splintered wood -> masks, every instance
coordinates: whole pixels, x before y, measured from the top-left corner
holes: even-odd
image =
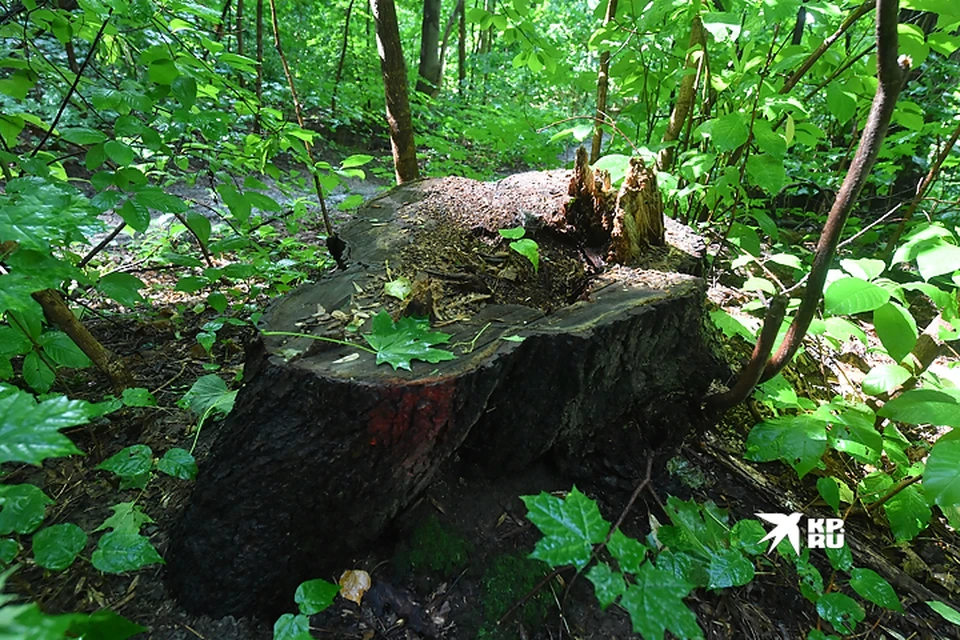
[[[590,169],[585,149],[581,147],[577,154],[574,173],[570,181],[569,193],[574,199],[564,207],[565,225],[573,231],[587,247],[600,247],[609,243],[609,260],[624,265],[636,264],[645,248],[652,246],[665,246],[665,235],[662,199],[657,186],[655,173],[638,158],[631,158],[620,192],[612,191],[609,173]]]

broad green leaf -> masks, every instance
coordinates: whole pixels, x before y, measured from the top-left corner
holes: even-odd
[[[845,544],[839,548],[832,548],[828,547],[824,549],[832,568],[839,571],[843,571],[847,572],[851,570],[853,562],[852,554],[850,548]]]
[[[709,579],[708,588],[725,588],[733,586],[739,586],[749,583],[754,577],[754,567],[752,562],[746,558],[740,551],[733,549],[726,549],[711,553],[708,569]]]
[[[9,356],[15,356],[25,354],[31,350],[32,344],[29,338],[21,331],[12,327],[0,325],[0,355]]]
[[[877,414],[895,421],[913,424],[923,424],[927,423],[942,426],[960,427],[960,390],[954,389],[935,390],[931,389],[920,389],[907,391],[888,402],[878,410]]]
[[[214,374],[208,374],[198,379],[191,388],[178,403],[182,408],[188,408],[199,416],[215,411],[225,415],[232,411],[237,390],[230,391],[224,381],[218,376]]]
[[[923,487],[925,496],[928,502],[945,508],[960,504],[960,439],[941,439],[934,446],[930,452],[923,475]]]
[[[166,452],[162,458],[158,461],[158,469],[162,472],[173,477],[186,480],[191,480],[195,479],[198,469],[194,457],[187,451],[181,448],[172,448]]]
[[[166,564],[147,538],[137,533],[126,531],[119,531],[115,530],[107,533],[101,537],[96,550],[92,553],[91,562],[95,568],[106,573],[114,574],[137,570],[151,564]]]
[[[54,571],[60,571],[70,566],[86,545],[87,537],[81,528],[71,522],[49,526],[39,531],[32,537],[32,546],[34,557],[38,565],[46,569]]]
[[[195,212],[190,212],[187,217],[187,224],[190,229],[196,236],[203,245],[208,244],[212,229],[211,222],[204,216]]]
[[[195,276],[184,276],[179,278],[174,289],[176,291],[181,291],[187,293],[194,293],[206,287],[210,282],[208,278]]]
[[[890,292],[877,285],[858,278],[840,278],[829,285],[824,294],[824,303],[826,312],[835,315],[851,315],[874,310],[888,302],[891,296]]]
[[[777,194],[787,182],[787,177],[783,161],[769,154],[751,155],[747,161],[746,170],[752,182],[760,187],[772,196]]]
[[[97,287],[103,294],[126,307],[133,307],[145,300],[138,291],[146,286],[143,281],[129,274],[121,272],[115,272],[104,276],[99,280]]]
[[[911,377],[910,372],[901,366],[896,364],[882,364],[876,366],[867,374],[862,383],[863,391],[869,395],[876,396],[889,393],[900,387],[903,383]]]
[[[886,263],[882,260],[866,258],[857,260],[849,259],[840,260],[840,263],[844,270],[853,277],[865,280],[870,281],[880,276],[886,268]]]
[[[170,85],[178,77],[180,73],[174,61],[167,58],[151,61],[148,68],[148,75],[151,82],[162,85]]]
[[[69,438],[59,433],[60,429],[87,423],[96,412],[88,402],[76,400],[70,400],[62,396],[48,399],[38,404],[31,394],[17,390],[0,398],[0,462],[22,462],[35,465],[41,464],[46,458],[63,456],[82,453]]]
[[[139,444],[126,447],[100,464],[97,468],[110,471],[121,478],[120,489],[133,487],[143,489],[147,483],[153,464],[152,449],[146,445]]]
[[[410,281],[407,278],[399,277],[384,284],[384,293],[400,300],[405,300],[410,294],[412,289]]]
[[[960,612],[940,601],[926,601],[927,604],[936,612],[946,620],[956,625],[960,625]]]
[[[65,140],[72,143],[80,145],[94,145],[106,141],[107,137],[102,131],[88,127],[66,127],[59,130],[60,136]]]
[[[642,542],[624,535],[618,528],[611,537],[607,545],[607,549],[616,560],[621,571],[627,573],[636,574],[641,565],[645,560],[648,549]]]
[[[840,83],[832,82],[826,89],[827,104],[830,111],[837,119],[841,125],[847,122],[855,114],[857,103],[857,98],[856,94],[846,89]]]
[[[596,596],[602,610],[605,610],[626,592],[627,585],[622,574],[614,571],[605,563],[599,562],[593,565],[587,573],[587,577],[594,586]]]
[[[373,160],[373,156],[364,154],[355,154],[344,159],[341,164],[341,168],[344,169],[363,166]]]
[[[29,534],[36,530],[42,523],[46,514],[46,506],[55,502],[37,487],[31,484],[20,484],[18,485],[0,485],[0,535],[7,535],[13,532],[21,534]]]
[[[827,335],[837,340],[841,343],[845,342],[852,337],[858,339],[863,345],[867,345],[867,338],[865,332],[857,325],[844,318],[836,317],[831,317],[824,320]]]
[[[129,166],[135,160],[135,153],[133,149],[125,143],[115,140],[110,140],[104,143],[104,151],[108,157],[121,167]]]
[[[919,252],[916,258],[918,267],[921,275],[925,281],[940,275],[953,273],[960,269],[960,247],[952,244],[941,242]]]
[[[19,552],[20,547],[16,540],[7,538],[5,539],[0,539],[0,563],[8,565],[14,560]]]
[[[263,211],[279,212],[282,211],[281,205],[275,200],[269,196],[253,191],[249,191],[244,194],[246,198],[252,205],[252,206]]]
[[[883,505],[884,511],[890,523],[892,533],[898,542],[911,540],[927,526],[932,516],[932,512],[925,497],[916,486],[908,486],[894,496]]]
[[[439,332],[430,332],[429,320],[407,317],[403,317],[395,323],[386,311],[382,310],[372,321],[372,333],[362,335],[366,341],[376,351],[376,364],[389,363],[395,370],[401,368],[409,370],[413,359],[434,363],[455,359],[454,353],[433,347],[435,345],[449,342],[450,334]]]
[[[865,504],[871,504],[883,497],[894,484],[892,477],[889,474],[879,471],[866,475],[858,484],[858,492],[859,496]]]
[[[221,183],[217,188],[218,193],[228,207],[231,213],[240,223],[244,223],[249,219],[252,210],[252,206],[249,200],[242,194],[230,183]]]
[[[120,208],[117,212],[126,223],[137,232],[144,233],[149,228],[150,220],[150,213],[148,208],[134,199],[128,199]]]
[[[703,638],[703,634],[692,611],[682,601],[690,592],[692,585],[677,578],[671,573],[656,567],[647,561],[641,568],[637,575],[635,584],[631,585],[621,599],[620,604],[630,615],[633,630],[638,633],[646,640],[661,640],[667,630],[679,638],[696,639]]]
[[[139,190],[134,197],[137,203],[145,207],[166,213],[172,213],[177,214],[186,212],[188,208],[187,204],[179,197],[165,192],[161,189],[156,187],[144,187]]]
[[[225,312],[229,305],[229,302],[227,298],[223,293],[217,292],[212,292],[207,297],[207,303],[215,310],[219,313]]]
[[[916,344],[918,334],[916,322],[910,313],[898,304],[892,302],[888,302],[874,310],[874,325],[878,336],[889,354],[895,361],[899,362],[909,354]]]
[[[121,398],[124,406],[131,407],[153,407],[157,406],[156,398],[146,388],[128,388],[123,390]]]
[[[313,640],[313,636],[309,632],[309,618],[304,615],[297,615],[286,613],[281,616],[275,623],[274,628],[273,640]]]
[[[101,610],[88,615],[82,614],[73,614],[74,619],[69,628],[68,637],[75,638],[83,638],[87,640],[125,640],[144,632],[148,631],[148,629],[132,622],[110,610]]]
[[[730,534],[730,547],[754,556],[763,554],[767,549],[767,543],[760,541],[766,536],[766,532],[763,526],[758,520],[751,519],[737,521],[732,528]]]
[[[543,492],[536,496],[525,496],[521,497],[528,510],[526,517],[545,535],[537,542],[534,552],[529,556],[543,561],[552,567],[573,565],[581,570],[589,560],[593,545],[602,542],[608,533],[610,524],[603,519],[595,502],[588,498],[574,487],[564,500]]]
[[[521,227],[514,227],[516,228],[502,229],[498,231],[501,236],[508,239],[516,240],[522,238],[525,234],[525,228]]]
[[[187,76],[179,75],[171,82],[171,93],[181,104],[185,109],[189,109],[195,104],[197,95],[197,83],[195,79]]]
[[[888,609],[899,612],[903,612],[903,607],[890,583],[874,571],[867,568],[854,568],[851,572],[850,586],[863,598],[873,603]]]
[[[46,362],[39,357],[36,352],[32,351],[25,356],[22,366],[22,374],[24,379],[31,388],[40,393],[45,393],[50,390],[55,380],[55,373]]]
[[[821,458],[827,447],[826,423],[807,414],[803,414],[796,416],[786,416],[769,420],[754,427],[747,438],[745,455],[747,459],[758,461],[769,461],[779,459],[793,467],[801,478],[813,469],[822,466]]]
[[[126,502],[124,503],[119,503],[111,507],[114,513],[103,522],[95,531],[99,531],[109,529],[120,532],[134,533],[138,533],[142,524],[154,522],[151,517],[142,511],[141,507],[134,502]]]
[[[839,511],[840,499],[840,491],[838,481],[832,477],[826,476],[818,479],[816,485],[819,493],[824,500],[835,512]]]
[[[67,334],[59,331],[46,331],[37,342],[43,347],[44,354],[57,365],[70,368],[83,368],[91,365],[91,361],[79,348]]]
[[[533,239],[526,238],[509,243],[509,248],[527,258],[533,266],[535,272],[538,272],[539,264],[539,246]]]
[[[713,142],[720,151],[733,151],[747,141],[748,133],[744,115],[737,111],[707,122],[710,126],[709,131]]]
[[[817,612],[823,619],[827,621],[840,633],[852,633],[857,624],[865,619],[865,611],[855,600],[842,593],[831,592],[822,595],[816,603]]]
[[[340,590],[340,586],[321,579],[315,579],[300,583],[293,598],[298,605],[301,614],[308,616],[318,613],[328,608],[333,602]]]
[[[839,451],[847,453],[863,463],[875,465],[879,463],[883,444],[881,434],[871,425],[864,425],[853,422],[849,423],[834,424],[828,435],[828,441],[831,447]]]

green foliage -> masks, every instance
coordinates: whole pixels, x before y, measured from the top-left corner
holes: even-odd
[[[395,322],[386,311],[382,310],[372,320],[371,333],[362,335],[376,354],[376,364],[389,363],[395,370],[400,368],[410,371],[411,360],[419,360],[434,364],[454,359],[453,353],[433,346],[448,343],[451,335],[441,332],[431,332],[428,319],[404,317]]]
[[[525,230],[522,226],[509,229],[500,229],[499,234],[503,237],[514,241],[509,243],[509,247],[514,251],[527,258],[533,266],[535,273],[539,270],[539,245],[533,240],[528,238],[524,238]]]
[[[321,579],[313,579],[301,583],[296,590],[294,598],[299,610],[298,614],[285,613],[274,624],[274,640],[313,640],[310,631],[309,617],[326,609],[331,606],[340,589],[338,585],[333,584]]]
[[[397,550],[396,565],[406,567],[415,572],[435,572],[445,578],[452,577],[467,564],[471,550],[469,542],[458,534],[445,528],[436,515],[430,515],[415,528],[409,540]]]

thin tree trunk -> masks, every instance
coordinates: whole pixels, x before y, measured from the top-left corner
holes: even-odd
[[[459,14],[458,53],[458,89],[462,98],[465,97],[466,85],[466,61],[467,39],[465,12],[465,1],[461,0],[460,4],[461,10]]]
[[[595,163],[600,155],[603,133],[602,124],[606,118],[608,86],[608,76],[610,51],[605,49],[601,54],[597,86],[597,102],[594,120],[594,133],[591,146],[590,163]],[[616,15],[618,0],[608,0],[606,12],[603,24],[606,28]]]
[[[215,30],[215,37],[218,41],[222,38],[227,20],[230,11],[232,0],[225,0],[221,14],[221,19]]]
[[[394,0],[370,0],[372,12],[375,20],[378,49],[384,83],[387,121],[389,126],[395,169],[397,184],[417,179],[419,176],[411,114],[407,90],[407,74],[400,41]]]
[[[241,56],[245,55],[244,42],[243,19],[244,0],[237,0],[235,22],[235,29],[237,45],[237,53]],[[245,79],[242,71],[239,74],[239,85],[242,89],[245,85]]]
[[[441,42],[440,48],[439,59],[440,68],[438,76],[437,87],[434,96],[438,94],[443,82],[446,56],[449,42],[449,38],[452,32],[453,27],[457,22],[457,17],[463,12],[465,0],[459,0],[449,18],[446,25]]]
[[[263,59],[264,55],[263,38],[263,0],[257,0],[256,13],[256,45],[257,49],[256,54],[257,58],[256,69],[257,73],[255,91],[259,102],[262,102],[263,72]]]
[[[706,51],[706,43],[704,30],[700,15],[695,15],[692,22],[686,61],[686,71],[681,81],[677,95],[677,99],[670,117],[669,123],[662,140],[666,144],[677,140],[683,130],[684,125],[691,113],[696,93],[696,83],[701,74],[700,70],[705,63]],[[659,170],[668,171],[672,164],[674,156],[674,147],[670,145],[663,148],[658,155],[657,163]],[[698,51],[692,50],[696,46],[700,46]]]
[[[343,34],[341,45],[341,49],[331,99],[331,112],[336,112],[336,96],[343,72],[348,42],[350,22],[354,0],[350,0],[346,10]]]
[[[806,22],[807,11],[805,7],[801,6],[798,10],[797,18],[793,32],[791,43],[794,45],[800,45],[802,42],[802,38]]]
[[[441,0],[424,0],[422,17],[421,36],[420,58],[416,88],[418,92],[430,95],[435,95],[438,87],[440,68],[440,59],[438,54],[439,40],[439,29]]]

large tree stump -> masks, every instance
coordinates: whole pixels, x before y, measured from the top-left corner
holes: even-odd
[[[351,338],[344,325],[359,325],[385,305],[398,315],[403,305],[382,296],[385,282],[405,274],[419,291],[406,306],[433,317],[434,327],[451,334],[455,360],[433,364],[415,362],[412,371],[396,371],[353,348],[289,336],[266,336],[248,353],[244,385],[208,460],[203,463],[191,501],[172,539],[168,557],[168,579],[186,608],[214,615],[273,613],[290,601],[298,582],[351,567],[350,557],[377,537],[395,514],[427,487],[439,466],[456,452],[489,474],[521,468],[554,448],[565,447],[567,456],[596,429],[617,428],[628,418],[645,426],[651,448],[679,441],[709,383],[711,366],[699,339],[705,286],[694,274],[701,266],[703,243],[686,228],[666,219],[666,244],[632,256],[635,266],[605,265],[596,227],[587,239],[570,219],[570,171],[521,174],[492,184],[457,178],[433,179],[403,185],[368,203],[341,232],[350,249],[350,267],[278,299],[261,323],[264,330]],[[523,225],[540,246],[540,269],[509,248],[497,230]],[[617,199],[604,194],[597,200],[612,203]]]

